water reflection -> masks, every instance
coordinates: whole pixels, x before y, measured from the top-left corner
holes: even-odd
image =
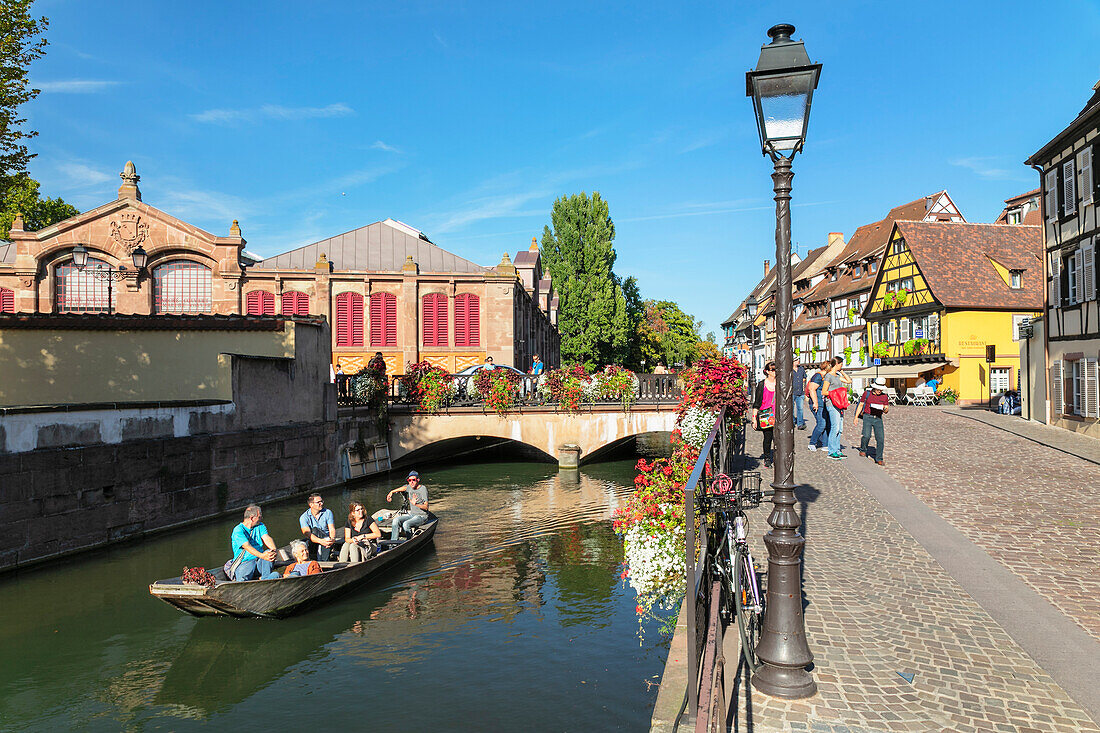
[[[178,573],[183,564],[220,564],[233,519],[88,557],[82,561],[0,580],[0,663],[7,672],[0,684],[0,729],[31,730],[71,725],[94,730],[165,728],[184,731],[194,726],[238,724],[277,712],[279,729],[318,723],[359,725],[365,708],[390,711],[413,685],[431,690],[431,702],[402,724],[407,730],[515,728],[518,720],[531,730],[574,730],[578,714],[594,729],[643,728],[655,693],[644,683],[664,667],[664,644],[638,645],[633,593],[618,581],[621,545],[610,528],[610,516],[631,486],[632,461],[593,465],[570,477],[544,464],[484,464],[424,472],[434,509],[443,519],[433,546],[364,588],[308,614],[280,621],[189,618],[146,595],[149,580]],[[388,483],[375,481],[326,499],[342,525],[341,511],[354,499],[372,508],[383,506]],[[265,507],[265,521],[278,541],[292,537],[301,507],[296,503]]]

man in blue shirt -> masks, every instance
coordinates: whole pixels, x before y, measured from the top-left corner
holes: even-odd
[[[934,371],[926,382],[926,386],[930,388],[934,393],[937,389],[939,384],[939,379],[936,373]]]
[[[276,557],[276,546],[262,521],[262,515],[260,507],[256,505],[249,505],[244,512],[243,521],[234,528],[231,535],[231,547],[234,559],[230,565],[229,579],[239,581],[257,579],[269,579],[281,577],[274,570],[272,564]]]
[[[332,548],[335,543],[336,533],[333,513],[329,510],[324,508],[324,502],[321,496],[317,494],[311,494],[308,500],[308,508],[300,517],[300,528],[311,550],[311,555],[315,552],[317,561],[325,562],[331,560]]]

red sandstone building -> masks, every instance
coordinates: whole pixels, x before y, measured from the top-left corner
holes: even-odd
[[[23,231],[21,217],[12,224],[9,242],[0,241],[0,312],[49,313],[77,313],[321,315],[331,320],[333,358],[348,374],[359,370],[375,352],[383,352],[390,373],[402,373],[405,363],[426,360],[454,372],[493,356],[495,361],[526,368],[535,352],[551,367],[559,363],[559,337],[556,326],[558,299],[549,278],[543,276],[537,243],[492,267],[481,266],[436,246],[421,232],[391,218],[263,260],[248,254],[236,220],[225,237],[213,235],[142,202],[134,165],[127,163],[116,200],[36,232]],[[78,269],[72,253],[80,244],[88,251],[86,266]],[[139,247],[148,255],[144,269],[136,269],[133,254]],[[95,277],[95,269],[111,272],[112,278]]]

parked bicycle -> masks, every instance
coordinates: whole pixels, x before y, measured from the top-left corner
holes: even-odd
[[[735,618],[741,641],[742,656],[750,671],[754,674],[759,664],[756,649],[763,621],[765,598],[762,580],[764,574],[757,566],[748,544],[748,520],[746,510],[758,507],[766,496],[771,496],[775,491],[761,491],[761,478],[759,473],[740,473],[733,477],[719,473],[712,482],[709,493],[699,496],[699,512],[713,514],[715,518],[710,539],[715,549],[711,571],[722,581],[723,593],[721,612],[726,623],[732,623]]]

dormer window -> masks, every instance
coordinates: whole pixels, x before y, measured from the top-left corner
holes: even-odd
[[[830,282],[834,282],[837,280],[838,276],[838,271],[834,270],[831,274],[830,278]]]
[[[1017,210],[1008,212],[1006,216],[1006,223],[1011,224],[1019,224],[1021,221],[1021,211]]]
[[[853,269],[852,274],[853,279],[859,279],[862,275],[862,268],[860,265],[856,265]]]
[[[1018,270],[1011,270],[1010,273],[1010,287],[1014,289],[1020,289],[1022,286],[1022,271]]]
[[[869,273],[874,274],[877,270],[877,262],[871,262],[869,266]]]

